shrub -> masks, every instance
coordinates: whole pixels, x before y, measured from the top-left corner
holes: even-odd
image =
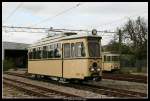
[[[3,61],[3,71],[7,71],[8,69],[15,68],[15,63],[14,65],[13,59],[6,59],[4,60]]]

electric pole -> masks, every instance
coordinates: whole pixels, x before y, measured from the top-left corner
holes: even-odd
[[[122,51],[121,53],[122,49],[121,46],[122,48],[122,31],[120,29],[118,33],[119,35],[119,50],[120,58],[119,56],[120,63],[121,65],[121,55]],[[120,65],[120,67],[121,67],[121,66]]]

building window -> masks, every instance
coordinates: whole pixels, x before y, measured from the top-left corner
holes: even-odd
[[[64,46],[64,58],[69,58],[70,56],[70,43],[65,43]]]
[[[77,43],[76,44],[76,49],[75,47],[76,53],[76,57],[84,57],[85,55],[85,48],[83,44],[83,42],[79,42]]]

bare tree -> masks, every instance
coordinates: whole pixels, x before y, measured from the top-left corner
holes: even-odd
[[[143,56],[144,54],[142,53],[147,51],[147,40],[148,28],[146,23],[144,19],[140,17],[138,17],[137,20],[134,21],[134,20],[129,19],[127,23],[124,25],[123,30],[123,34],[124,38],[129,39],[131,40],[132,44],[131,49],[135,55],[136,58],[139,59],[143,58]]]
[[[119,35],[117,36],[121,35],[122,40],[126,40],[126,45],[130,47],[129,48],[130,52],[134,55],[135,58],[136,59],[131,61],[136,61],[137,65],[137,66],[140,72],[142,70],[141,63],[142,59],[147,59],[147,39],[148,31],[148,27],[147,23],[144,18],[139,17],[135,20],[133,20],[129,19],[126,24],[122,27],[121,28],[117,28],[117,33],[118,31],[117,35]],[[121,30],[121,34],[118,34],[119,32],[119,30]]]

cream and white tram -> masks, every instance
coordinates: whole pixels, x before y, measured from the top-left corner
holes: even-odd
[[[118,53],[114,52],[102,52],[102,70],[105,71],[113,71],[121,69],[120,68],[120,63],[119,59],[120,55]]]
[[[31,46],[28,51],[28,73],[32,74],[33,75],[39,75],[53,77],[70,80],[101,80],[102,76],[102,59],[100,49],[101,51],[101,37],[97,35],[96,36],[96,32],[92,31],[90,34],[92,35],[78,35],[78,33],[72,32],[63,32],[59,35],[51,36],[44,38],[33,44]]]

